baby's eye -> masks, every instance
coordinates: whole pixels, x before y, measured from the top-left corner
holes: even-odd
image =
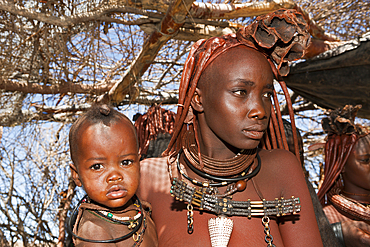
[[[121,165],[126,166],[128,166],[132,164],[133,162],[133,160],[123,160],[122,162],[121,160]]]
[[[103,165],[99,163],[95,164],[94,164],[89,168],[93,170],[98,170],[103,168]]]
[[[273,92],[267,92],[263,94],[263,97],[267,98],[271,98],[273,94]]]

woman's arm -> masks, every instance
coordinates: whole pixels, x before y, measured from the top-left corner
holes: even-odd
[[[279,218],[279,229],[285,246],[322,246],[322,242],[315,216],[311,198],[306,184],[302,168],[296,157],[288,151],[284,150],[271,150],[266,160],[270,168],[266,181],[273,181],[272,187],[278,187],[280,191],[280,197],[289,198],[292,196],[299,197],[301,204],[301,210],[298,214],[285,216]]]

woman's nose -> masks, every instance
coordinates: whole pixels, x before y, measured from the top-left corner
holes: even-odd
[[[250,118],[257,119],[262,119],[266,117],[267,113],[266,107],[264,102],[260,99],[256,99],[258,100],[255,100],[248,113],[248,117]]]

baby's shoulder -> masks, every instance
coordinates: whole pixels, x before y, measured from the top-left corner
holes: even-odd
[[[110,229],[111,225],[106,221],[103,220],[99,217],[93,212],[89,210],[84,210],[84,211],[80,220],[78,223],[77,234],[78,235],[84,238],[89,239],[96,239],[96,232],[98,232],[101,234],[107,234],[107,229]]]

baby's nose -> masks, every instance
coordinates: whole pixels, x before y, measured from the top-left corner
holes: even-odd
[[[123,176],[117,172],[115,172],[111,173],[108,177],[108,182],[114,182],[123,180]]]

